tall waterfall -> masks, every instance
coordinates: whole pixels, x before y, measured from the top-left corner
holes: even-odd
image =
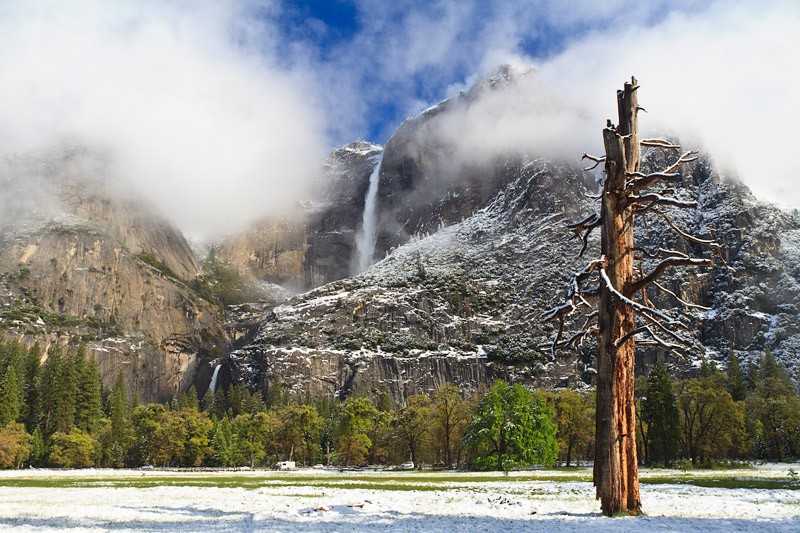
[[[222,365],[216,365],[209,385],[208,392],[213,394],[216,389],[218,379],[218,375]]]
[[[356,237],[356,245],[358,254],[356,268],[357,272],[361,272],[367,269],[372,263],[375,251],[377,235],[377,197],[382,159],[382,155],[373,170],[370,176],[368,189],[365,199],[361,230]]]

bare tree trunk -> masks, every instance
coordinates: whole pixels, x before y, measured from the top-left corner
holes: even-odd
[[[635,346],[633,331],[636,323],[634,310],[615,296],[607,285],[601,284],[598,319],[599,323],[596,438],[594,481],[603,512],[608,515],[623,513],[636,514],[641,513],[636,443],[636,420],[634,390]],[[606,178],[603,192],[601,218],[602,222],[601,244],[610,285],[626,295],[633,281],[634,211],[627,203],[626,181],[627,174],[639,171],[639,144],[638,140],[636,82],[633,78],[618,95],[619,126],[615,129],[610,123],[604,132]],[[628,339],[618,346],[614,345],[617,339]]]
[[[699,159],[694,151],[685,152],[663,170],[646,174],[640,173],[640,145],[655,150],[680,151],[680,146],[666,139],[638,139],[638,115],[637,81],[633,78],[617,93],[619,125],[615,127],[609,119],[603,133],[606,156],[598,157],[584,153],[582,158],[595,162],[583,170],[591,171],[604,161],[606,177],[601,198],[600,212],[568,225],[583,242],[579,257],[586,251],[592,230],[601,228],[601,257],[590,262],[570,280],[564,301],[541,314],[544,320],[559,322],[550,350],[554,357],[558,348],[579,346],[588,335],[598,336],[597,375],[597,400],[594,481],[603,512],[608,515],[641,513],[637,458],[636,407],[634,392],[635,336],[644,336],[644,341],[672,352],[688,351],[693,343],[678,331],[686,330],[686,323],[674,318],[674,314],[654,308],[643,293],[651,284],[675,298],[685,309],[696,307],[657,283],[660,276],[673,267],[711,267],[714,261],[709,258],[695,257],[673,250],[660,249],[645,253],[648,257],[661,259],[648,273],[644,272],[644,260],[638,269],[634,269],[634,215],[651,213],[663,219],[674,234],[686,241],[704,246],[722,259],[722,246],[712,239],[693,235],[679,228],[663,208],[697,209],[697,202],[680,199],[669,186],[656,191],[651,188],[682,181],[681,166]],[[567,339],[562,339],[566,318],[588,307],[582,329]],[[643,302],[634,301],[638,294]],[[659,337],[664,332],[668,339]]]

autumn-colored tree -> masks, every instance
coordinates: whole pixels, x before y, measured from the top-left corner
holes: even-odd
[[[146,404],[134,408],[131,416],[134,436],[132,453],[136,464],[145,465],[170,466],[177,463],[183,455],[186,444],[187,432],[186,424],[176,412],[168,410],[165,406],[158,404]]]
[[[89,434],[77,428],[67,433],[57,432],[52,435],[50,439],[50,448],[48,461],[51,466],[62,468],[86,468],[94,466],[97,444],[96,440]]]
[[[560,459],[568,468],[576,456],[582,456],[581,452],[591,448],[594,437],[594,399],[588,394],[566,389],[549,395],[550,400],[554,408]]]
[[[679,381],[677,395],[681,444],[685,455],[697,466],[708,464],[712,459],[727,458],[735,455],[735,444],[740,441],[744,430],[744,412],[736,403],[726,389],[721,374]]]
[[[32,448],[31,437],[26,433],[23,425],[18,423],[12,422],[0,428],[0,469],[21,468],[28,460],[31,454]]]
[[[435,392],[432,399],[432,425],[431,432],[435,447],[438,451],[439,458],[444,463],[445,467],[449,468],[458,463],[460,459],[464,431],[469,421],[469,403],[463,399],[459,390],[455,385],[447,384],[438,388]]]
[[[394,429],[394,435],[408,455],[412,463],[416,465],[420,463],[420,450],[428,441],[430,435],[431,399],[426,394],[418,394],[409,397],[405,406],[398,411],[393,421]]]

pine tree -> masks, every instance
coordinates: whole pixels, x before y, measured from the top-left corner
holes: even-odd
[[[226,396],[225,391],[221,387],[212,393],[206,395],[206,398],[211,398],[207,406],[207,411],[211,417],[219,420],[226,416]]]
[[[11,364],[5,369],[0,382],[0,427],[4,426],[9,423],[17,421],[23,412],[22,397],[22,388],[18,378],[16,365]]]
[[[226,467],[237,466],[244,463],[244,459],[240,445],[238,435],[233,431],[233,427],[227,417],[224,417],[215,424],[211,445],[215,457],[219,464]]]
[[[226,394],[228,410],[231,417],[235,417],[243,412],[244,386],[239,384],[233,384],[228,389]]]
[[[33,432],[36,427],[38,420],[38,408],[37,383],[40,371],[41,351],[37,342],[30,350],[27,350],[24,361],[24,380],[23,389],[25,397],[24,404],[25,408],[23,414],[26,427],[29,432]]]
[[[242,405],[243,412],[249,414],[255,414],[266,409],[264,402],[259,392],[250,392],[249,390],[245,390],[245,394]]]
[[[733,351],[731,351],[726,372],[727,376],[727,389],[734,401],[742,401],[745,399],[747,391],[745,380],[737,354]]]
[[[41,429],[42,433],[47,437],[55,432],[55,408],[57,393],[57,384],[62,362],[62,356],[60,348],[56,345],[50,347],[45,361],[38,376],[36,387],[37,407],[37,424]]]
[[[84,360],[80,357],[80,353],[73,352],[64,357],[57,376],[54,403],[54,430],[60,432],[69,433],[75,425],[78,390],[78,379],[83,369]]]
[[[118,467],[124,466],[125,460],[130,446],[132,433],[130,417],[130,408],[127,391],[125,385],[122,374],[119,374],[109,398],[109,412],[111,423],[111,438],[110,449],[108,453],[110,464]]]
[[[671,379],[664,363],[658,362],[652,369],[648,378],[645,396],[642,402],[642,416],[648,426],[648,458],[651,462],[662,461],[664,466],[668,466],[675,457],[678,446],[678,413],[676,400]]]
[[[783,395],[792,395],[795,391],[791,381],[785,369],[779,364],[770,350],[766,350],[759,366],[756,382],[756,386],[760,394],[768,398]]]
[[[712,359],[711,361],[705,357],[702,358],[699,374],[702,378],[712,377],[718,374],[719,370],[716,363]]]
[[[98,365],[93,359],[89,360],[84,359],[85,356],[82,348],[78,356],[82,362],[79,366],[80,373],[78,376],[79,381],[78,385],[75,422],[78,428],[90,433],[95,432],[102,417],[102,387]]]
[[[196,390],[193,384],[186,392],[182,393],[178,396],[177,403],[177,409],[180,410],[188,409],[189,410],[199,410],[199,402]]]
[[[37,467],[44,466],[47,460],[48,452],[41,430],[37,427],[36,427],[31,437],[31,451],[30,460],[32,465]]]

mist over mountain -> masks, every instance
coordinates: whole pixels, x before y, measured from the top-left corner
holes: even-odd
[[[585,1],[569,11],[549,0],[533,0],[489,6],[473,1],[410,7],[363,0],[356,3],[357,25],[352,35],[318,51],[315,38],[332,30],[319,21],[307,21],[307,31],[288,32],[282,22],[293,13],[292,5],[275,1],[180,2],[107,2],[84,0],[75,5],[44,0],[0,3],[3,54],[0,59],[0,157],[44,159],[81,148],[104,160],[104,187],[143,197],[193,239],[208,241],[236,232],[267,213],[294,214],[299,203],[313,196],[326,150],[362,138],[385,142],[404,119],[491,76],[499,63],[518,72],[533,71],[502,95],[465,106],[437,125],[436,137],[451,145],[452,179],[461,167],[513,151],[563,159],[600,148],[595,126],[612,113],[606,95],[633,72],[648,86],[648,114],[642,120],[643,133],[669,133],[705,149],[728,175],[736,175],[765,199],[790,207],[800,204],[792,180],[799,170],[790,131],[800,119],[793,95],[800,80],[800,68],[793,58],[800,10],[795,2],[736,3],[687,1],[642,3],[622,0],[607,6]],[[572,35],[534,53],[525,44],[544,31]]]
[[[642,134],[670,136],[704,155],[683,174],[681,186],[701,204],[680,219],[686,228],[722,237],[728,267],[703,270],[684,284],[671,280],[673,290],[712,309],[695,317],[693,357],[670,361],[674,372],[691,373],[702,357],[723,362],[732,350],[750,362],[769,349],[797,376],[800,341],[798,271],[797,161],[791,130],[800,118],[795,96],[800,70],[794,58],[800,10],[795,3],[677,2],[668,10],[627,0],[567,12],[555,2],[523,2],[484,9],[479,2],[439,3],[412,12],[383,2],[358,2],[359,24],[351,35],[319,51],[310,37],[326,30],[286,33],[280,21],[293,11],[281,2],[164,2],[114,3],[86,0],[77,8],[60,2],[0,3],[0,325],[2,335],[44,345],[86,343],[109,385],[120,371],[142,399],[166,399],[192,385],[205,391],[215,373],[220,387],[238,381],[264,391],[280,382],[296,394],[389,394],[396,400],[450,381],[469,391],[497,377],[536,384],[579,387],[591,384],[594,367],[590,347],[554,359],[543,346],[552,334],[550,326],[532,326],[574,269],[579,245],[562,227],[589,210],[600,174],[581,170],[582,152],[601,152],[601,133],[615,86],[635,72],[643,86]],[[524,37],[540,25],[575,33],[532,54]],[[657,222],[636,236],[649,243],[662,243]],[[643,351],[643,368],[666,353]],[[546,3],[549,16],[539,21],[531,14]]]

